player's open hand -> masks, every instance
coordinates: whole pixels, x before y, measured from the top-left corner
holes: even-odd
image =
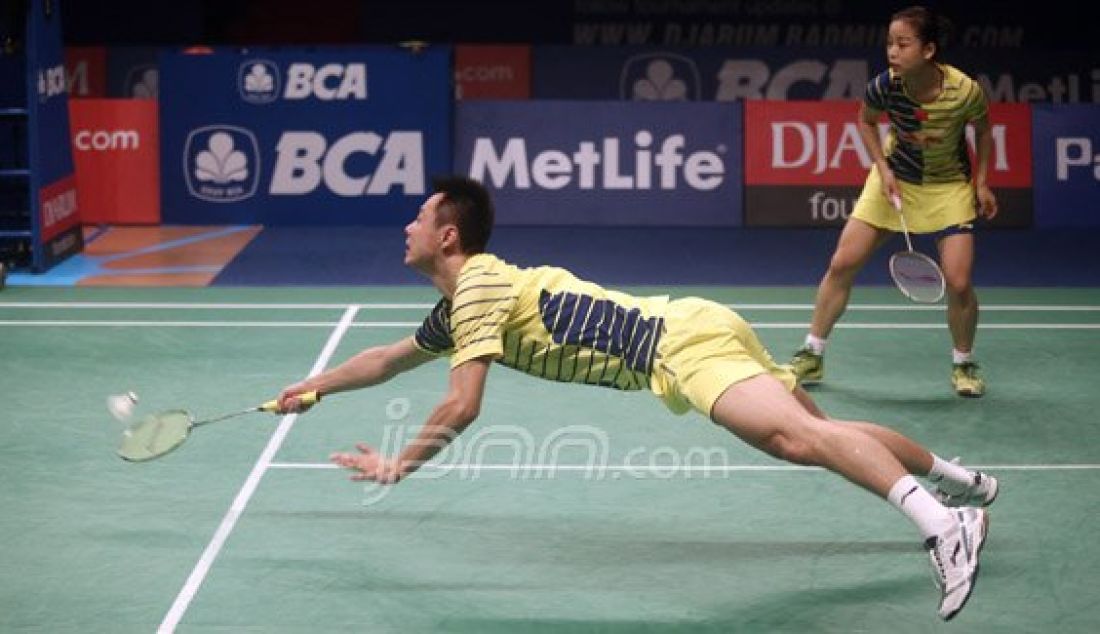
[[[399,461],[384,456],[365,443],[359,443],[355,446],[359,453],[345,452],[335,452],[330,455],[330,461],[342,467],[356,472],[350,478],[356,481],[370,480],[381,484],[396,484],[402,477]]]

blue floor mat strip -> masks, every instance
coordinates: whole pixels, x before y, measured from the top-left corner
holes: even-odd
[[[607,285],[817,285],[839,237],[839,230],[682,228],[525,227],[497,227],[489,249],[509,261],[526,266],[549,264],[568,267],[579,275]],[[332,285],[423,284],[425,279],[403,266],[404,235],[401,227],[267,227],[215,278],[214,285]],[[989,230],[976,234],[977,250],[974,279],[976,286],[1100,286],[1100,231],[1064,230]],[[856,281],[865,284],[890,284],[887,262],[891,253],[905,247],[899,236],[876,253]],[[934,244],[922,237],[914,246],[934,255]]]

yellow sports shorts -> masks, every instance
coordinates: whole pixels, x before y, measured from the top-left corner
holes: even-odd
[[[776,364],[747,322],[732,310],[709,300],[693,297],[670,301],[665,316],[665,330],[657,347],[657,355],[651,383],[652,389],[673,413],[682,414],[693,408],[709,417],[714,404],[722,393],[733,384],[766,372],[776,377],[793,391],[797,379],[789,367]]]
[[[959,181],[940,183],[913,184],[897,179],[902,195],[902,206],[910,233],[934,233],[956,226],[971,223],[976,217],[976,195],[973,185],[968,181]],[[900,232],[901,227],[897,212],[888,199],[882,195],[881,181],[877,167],[873,166],[869,173],[861,194],[851,215],[875,227]]]

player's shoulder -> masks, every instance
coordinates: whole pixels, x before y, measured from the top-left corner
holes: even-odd
[[[872,78],[867,84],[864,99],[864,103],[868,106],[876,110],[886,110],[889,104],[891,94],[900,90],[899,77],[892,70],[887,69]]]
[[[495,255],[487,253],[479,253],[468,258],[459,273],[456,285],[456,296],[460,294],[465,295],[469,292],[477,291],[478,293],[495,292],[500,289],[506,288],[514,284],[518,278],[519,268],[508,263]]]
[[[944,76],[944,85],[949,88],[963,91],[967,91],[973,86],[977,85],[977,82],[963,71],[949,64],[939,64],[940,68]]]
[[[504,260],[490,253],[479,253],[469,257],[460,270],[458,278],[458,285],[461,286],[481,277],[498,274],[507,264]]]
[[[896,78],[896,76],[892,70],[888,68],[870,79],[868,83],[868,88],[880,91],[881,92],[887,92]]]
[[[945,78],[943,83],[945,98],[967,108],[982,108],[986,102],[985,94],[980,83],[955,67],[945,64],[939,64]]]

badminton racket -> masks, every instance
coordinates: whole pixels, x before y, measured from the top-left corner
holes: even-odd
[[[912,301],[920,303],[937,303],[943,298],[945,291],[945,279],[941,269],[933,259],[924,254],[914,250],[905,219],[900,196],[895,193],[891,198],[891,202],[898,213],[907,250],[894,253],[889,260],[889,268],[892,279],[901,293]]]
[[[277,400],[272,400],[254,407],[198,421],[189,411],[181,409],[168,410],[148,415],[126,429],[123,433],[117,453],[122,459],[133,462],[143,462],[163,456],[181,445],[195,428],[212,423],[221,421],[256,412],[280,413]],[[316,391],[298,395],[301,405],[307,407],[321,400]]]

